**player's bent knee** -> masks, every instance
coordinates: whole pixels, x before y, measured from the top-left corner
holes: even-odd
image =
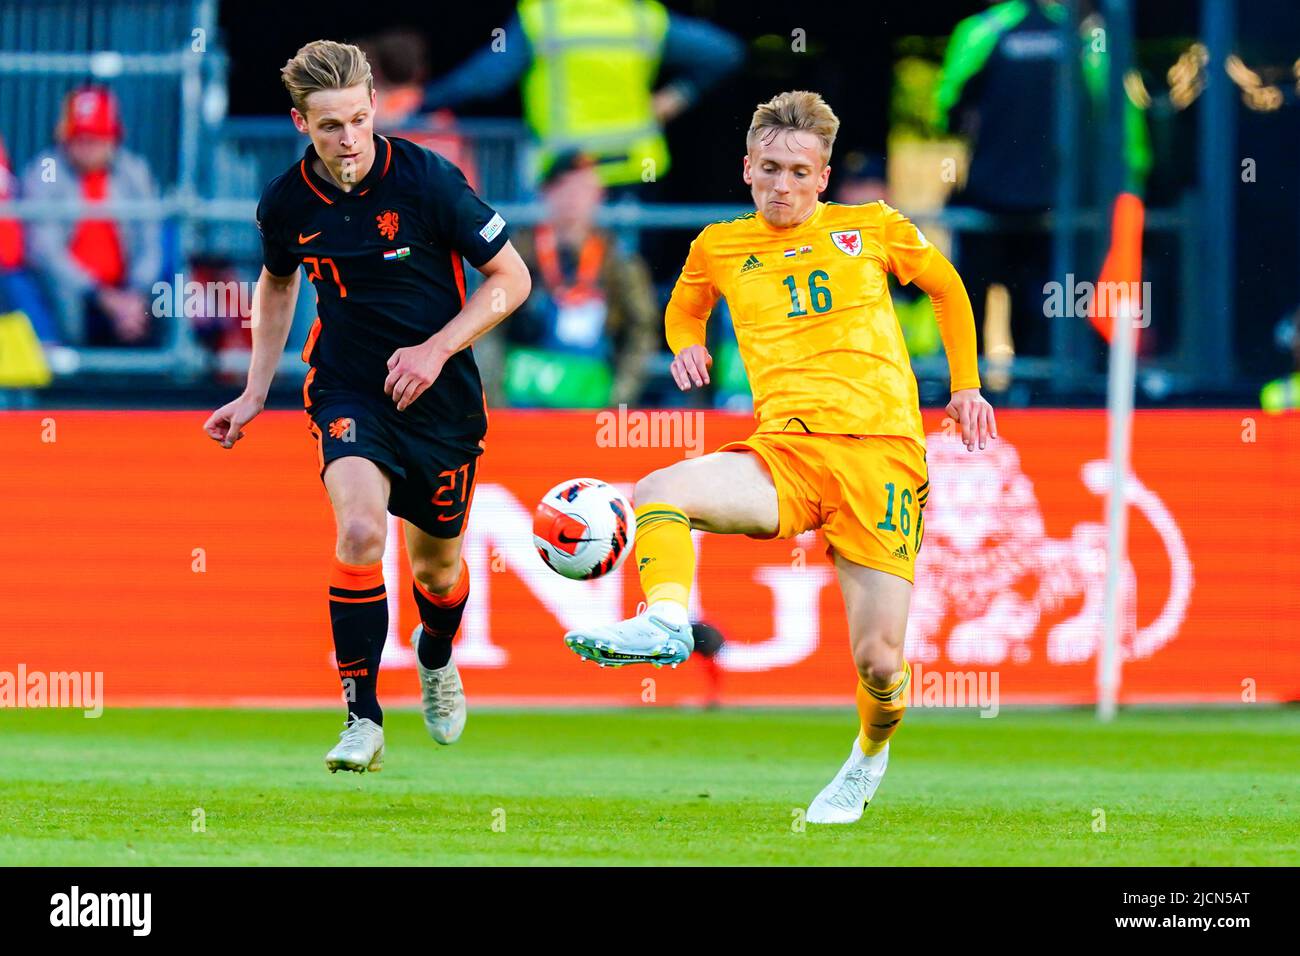
[[[877,686],[886,686],[903,667],[904,657],[903,641],[890,640],[888,635],[882,634],[856,642],[853,652],[854,662],[860,677],[868,683]]]
[[[679,482],[675,481],[671,466],[653,472],[639,480],[634,487],[634,502],[637,507],[651,503],[670,504],[683,509],[685,505],[683,497],[684,490]]]
[[[367,518],[349,518],[341,522],[338,528],[337,550],[341,561],[352,564],[372,564],[382,559],[386,538],[386,524]]]
[[[413,576],[425,590],[435,594],[445,594],[451,591],[459,581],[460,573],[460,561],[458,557],[450,563],[429,559],[413,560],[411,566]]]

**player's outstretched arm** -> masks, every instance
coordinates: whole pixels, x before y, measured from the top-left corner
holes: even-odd
[[[451,321],[424,343],[396,350],[388,361],[389,372],[383,388],[396,404],[398,412],[404,410],[435,382],[447,360],[455,353],[471,345],[503,320],[526,300],[531,290],[531,278],[526,265],[509,241],[496,254],[479,268],[486,279]]]
[[[977,348],[973,312],[969,297],[958,274],[949,261],[936,249],[931,255],[926,268],[913,279],[916,285],[930,296],[950,368],[951,399],[945,410],[959,425],[963,442],[969,451],[985,448],[989,439],[998,437],[993,407],[980,395]]]
[[[288,276],[273,276],[264,267],[255,290],[251,320],[252,332],[252,354],[246,388],[238,398],[216,410],[205,423],[204,430],[213,440],[221,442],[223,448],[231,448],[243,436],[242,428],[262,410],[290,330],[299,290],[300,271],[296,269]]]

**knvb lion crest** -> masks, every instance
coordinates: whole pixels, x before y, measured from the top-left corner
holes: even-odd
[[[392,241],[395,237],[399,228],[399,216],[396,211],[386,210],[376,217],[379,232],[386,239]]]
[[[329,423],[328,430],[331,438],[347,440],[353,428],[353,419],[346,417],[339,417]]]
[[[830,235],[836,247],[849,256],[858,256],[862,249],[862,243],[860,230],[832,231]]]

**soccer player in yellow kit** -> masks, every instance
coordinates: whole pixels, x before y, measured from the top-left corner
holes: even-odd
[[[568,632],[565,642],[580,656],[607,665],[679,663],[694,650],[687,610],[695,563],[690,529],[782,539],[821,527],[845,600],[853,659],[858,673],[856,697],[861,726],[847,761],[808,808],[809,823],[850,823],[859,819],[885,774],[891,737],[903,715],[910,670],[903,653],[915,558],[922,544],[928,477],[916,382],[888,291],[886,272],[930,294],[951,370],[951,400],[947,407],[969,452],[997,437],[993,408],[980,396],[974,324],[969,298],[954,268],[904,215],[881,202],[849,206],[817,201],[829,182],[829,158],[840,121],[817,93],[794,90],[758,106],[748,132],[743,177],[751,189],[757,212],[707,226],[693,243],[667,309],[666,328],[675,382],[683,391],[709,383],[705,323],[718,297],[726,296],[753,392],[757,430],[749,439],[651,473],[636,484],[636,557],[648,608],[626,622]]]

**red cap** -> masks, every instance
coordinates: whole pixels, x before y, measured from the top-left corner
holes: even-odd
[[[71,91],[65,99],[63,116],[60,125],[60,138],[65,139],[80,135],[106,137],[119,142],[123,133],[118,103],[111,91],[102,87],[87,86]]]

